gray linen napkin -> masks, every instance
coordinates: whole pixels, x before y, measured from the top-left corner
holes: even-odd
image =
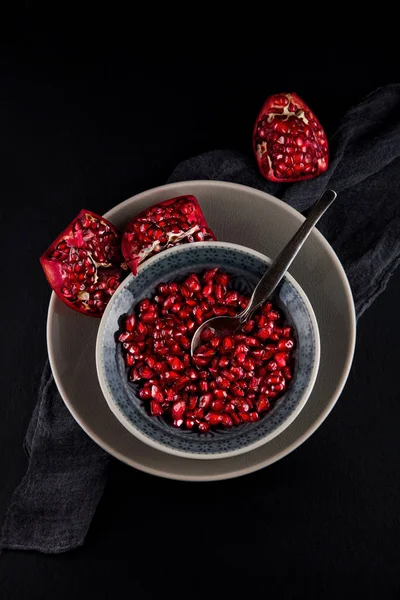
[[[281,198],[304,213],[328,186],[339,192],[337,200],[318,226],[333,246],[343,263],[352,287],[358,317],[384,289],[400,258],[400,85],[389,85],[371,94],[359,105],[348,112],[339,129],[330,141],[331,160],[328,172],[314,180],[290,184],[269,183],[258,174],[252,158],[241,156],[230,151],[215,150],[181,163],[172,174],[169,181],[208,179],[232,181],[261,189]],[[28,470],[13,496],[3,527],[0,548],[19,549],[34,549],[44,552],[63,552],[82,545],[105,485],[108,455],[89,438],[75,422],[63,403],[47,363],[43,375],[39,398],[26,438],[26,446],[29,456]]]
[[[60,553],[82,545],[106,482],[107,468],[110,456],[91,440],[74,420],[60,397],[48,361],[43,371],[38,400],[25,439],[25,449],[29,458],[28,469],[20,484],[15,491],[4,523],[0,543],[0,548],[20,550],[37,550],[48,553]]]

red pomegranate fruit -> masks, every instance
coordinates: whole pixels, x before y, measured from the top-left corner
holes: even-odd
[[[264,104],[256,121],[253,136],[254,151],[261,174],[268,180],[276,182],[291,182],[314,178],[327,170],[329,157],[327,136],[317,118],[301,98],[294,93],[282,93],[269,96]]]
[[[170,199],[150,207],[133,218],[126,226],[122,239],[122,253],[133,274],[136,274],[138,265],[151,256],[172,246],[193,242],[215,240],[213,232],[209,229],[196,197],[189,195]]]
[[[121,236],[113,225],[102,217],[87,210],[82,210],[71,223],[57,238],[39,259],[52,289],[65,304],[77,311],[90,316],[101,317],[109,300],[127,273],[128,267],[123,262],[120,246]]]
[[[255,422],[272,409],[275,402],[286,390],[292,379],[295,341],[292,327],[285,325],[284,316],[267,301],[238,332],[219,338],[212,329],[206,327],[201,336],[201,344],[191,358],[190,343],[198,325],[216,314],[235,315],[247,306],[248,298],[229,289],[229,275],[215,268],[200,275],[190,274],[182,282],[160,283],[153,298],[147,298],[138,303],[134,313],[126,316],[117,337],[125,360],[127,376],[151,416],[164,418],[175,427],[206,433],[211,429],[230,428],[248,422]]]

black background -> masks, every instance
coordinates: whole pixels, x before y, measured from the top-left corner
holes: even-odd
[[[36,10],[36,4],[27,2],[17,18],[2,21],[0,65],[0,137],[1,293],[0,515],[4,514],[12,492],[26,468],[22,445],[46,355],[45,328],[49,291],[37,257],[83,206],[101,213],[135,193],[163,183],[179,161],[212,148],[230,148],[250,154],[252,124],[266,95],[280,91],[296,91],[313,108],[330,135],[346,109],[376,87],[398,80],[396,53],[385,44],[358,43],[341,34],[336,44],[329,44],[319,28],[304,38],[311,26],[300,22],[296,37],[290,37],[286,19],[277,20],[277,42],[271,42],[268,15],[255,16],[247,42],[238,23],[195,32],[193,18],[171,30],[171,19],[156,29],[151,17],[131,19],[120,12],[112,23],[104,12],[102,24],[62,7],[56,16]],[[159,598],[168,593],[192,598],[221,595],[234,597],[331,598],[347,593],[366,598],[393,598],[398,596],[400,465],[398,362],[400,276],[397,272],[386,291],[359,321],[356,355],[348,384],[332,414],[310,440],[288,457],[258,473],[237,480],[208,484],[186,484],[149,477],[114,460],[107,487],[83,548],[64,555],[47,556],[32,552],[4,552],[0,557],[0,597],[5,599],[106,598],[128,595],[135,598]]]

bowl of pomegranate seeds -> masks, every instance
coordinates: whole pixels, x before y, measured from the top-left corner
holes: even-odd
[[[318,326],[312,307],[301,287],[288,273],[270,300],[262,305],[242,328],[232,334],[218,337],[212,329],[204,329],[199,346],[192,357],[190,351],[191,340],[198,326],[213,316],[236,315],[245,308],[256,284],[271,260],[259,252],[231,243],[211,241],[177,246],[152,257],[139,266],[136,275],[129,275],[112,296],[101,320],[96,343],[96,359],[99,381],[109,407],[126,429],[145,443],[169,454],[198,459],[219,459],[247,452],[269,441],[290,425],[305,405],[315,383],[319,365],[320,349]]]

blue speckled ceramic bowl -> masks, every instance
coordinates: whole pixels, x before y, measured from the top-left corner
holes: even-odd
[[[284,313],[290,325],[294,327],[296,335],[295,373],[288,390],[277,402],[272,410],[255,423],[246,423],[228,430],[216,430],[205,434],[175,429],[161,417],[153,417],[147,414],[132,385],[128,382],[121,350],[115,340],[121,316],[132,311],[137,302],[154,294],[156,286],[163,281],[171,282],[191,272],[199,272],[218,266],[232,275],[232,286],[242,293],[250,294],[255,285],[271,261],[260,253],[245,247],[225,242],[202,242],[175,247],[151,258],[140,266],[136,276],[130,275],[123,281],[110,301],[100,323],[96,346],[96,362],[99,381],[106,400],[111,410],[128,431],[147,444],[165,452],[187,458],[204,459],[224,458],[249,451],[267,442],[283,431],[296,417],[304,406],[312,390],[317,374],[320,356],[320,346],[317,322],[312,308],[304,292],[290,275],[285,276],[274,297],[274,301]]]

